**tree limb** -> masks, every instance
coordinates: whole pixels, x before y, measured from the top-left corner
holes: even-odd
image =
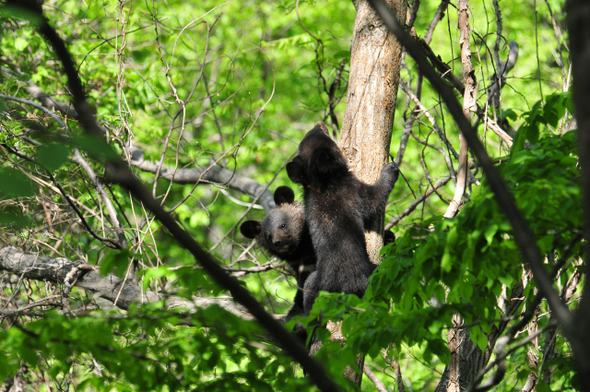
[[[184,168],[180,169],[172,168],[163,165],[159,171],[159,177],[172,181],[177,184],[195,184],[208,181],[218,184],[225,185],[233,189],[243,192],[254,199],[258,198],[258,200],[267,212],[275,207],[272,194],[267,187],[249,178],[240,175],[232,171],[216,165],[205,169],[193,168]],[[158,173],[159,164],[149,161],[143,159],[143,152],[139,153],[140,150],[134,146],[132,151],[130,163],[133,166],[145,172]]]
[[[9,246],[0,249],[0,269],[29,279],[49,282],[57,284],[66,284],[73,281],[73,286],[89,291],[111,302],[120,309],[128,309],[131,304],[166,300],[168,308],[183,308],[189,311],[216,304],[228,311],[246,320],[251,320],[252,316],[247,314],[230,299],[196,298],[192,301],[175,296],[165,296],[152,291],[144,291],[137,284],[121,279],[114,275],[101,276],[95,265],[78,263],[68,259],[59,257],[55,258],[44,256],[29,252],[24,252],[15,247]]]
[[[465,88],[463,96],[463,113],[468,122],[471,123],[471,112],[476,108],[477,83],[471,62],[470,37],[471,30],[469,23],[469,0],[459,0],[459,20],[461,55],[463,70],[463,78],[465,81]],[[468,184],[467,182],[469,170],[468,151],[468,144],[462,133],[459,136],[460,144],[455,193],[444,215],[445,218],[451,218],[455,216],[461,203]]]
[[[529,264],[539,288],[545,295],[561,326],[570,331],[572,327],[572,314],[560,298],[543,266],[542,257],[533,235],[507,186],[486,151],[477,134],[463,114],[461,106],[456,99],[452,89],[442,79],[430,65],[420,46],[415,42],[399,24],[382,0],[368,0],[381,17],[386,25],[395,35],[408,52],[415,60],[421,72],[425,75],[440,94],[450,112],[485,173],[492,191],[498,204],[510,223],[514,230],[515,241],[524,258]]]
[[[108,177],[125,188],[149,210],[150,210],[175,239],[194,256],[197,261],[215,282],[230,292],[236,301],[246,307],[271,336],[280,342],[284,350],[302,365],[312,381],[323,391],[339,391],[340,387],[335,383],[324,369],[321,363],[309,356],[306,349],[281,324],[265,311],[261,304],[242,286],[238,280],[228,275],[221,266],[217,264],[209,254],[202,249],[199,245],[174,219],[151,194],[149,190],[137,179],[126,163],[109,155],[109,160],[106,164]],[[86,100],[86,96],[73,60],[62,39],[50,25],[46,17],[38,10],[23,4],[26,11],[34,13],[38,17],[37,28],[40,33],[53,47],[55,52],[61,63],[68,78],[68,85],[72,93],[75,107],[79,116],[79,121],[88,134],[99,137],[103,136],[91,106]],[[104,160],[104,156],[96,156],[97,159]],[[258,117],[263,113],[264,107],[258,113]]]

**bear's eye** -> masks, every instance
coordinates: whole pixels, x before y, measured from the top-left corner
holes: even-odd
[[[282,224],[281,223],[280,228],[285,229],[286,228],[286,224]]]

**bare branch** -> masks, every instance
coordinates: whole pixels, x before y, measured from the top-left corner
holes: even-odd
[[[374,385],[378,392],[387,392],[388,390],[385,386],[381,380],[379,380],[374,372],[365,364],[363,368],[364,372]]]
[[[172,181],[177,184],[196,184],[200,181],[221,184],[240,191],[259,201],[266,211],[268,211],[275,207],[273,197],[267,186],[262,185],[251,179],[240,175],[232,171],[219,166],[211,166],[207,169],[191,168],[174,169],[163,165],[160,171],[160,177]],[[143,171],[153,173],[157,173],[159,164],[149,161],[143,159],[143,153],[137,147],[133,147],[131,157],[139,157],[130,161],[131,165]]]
[[[78,263],[61,257],[54,258],[21,251],[15,247],[9,246],[0,249],[0,270],[35,280],[51,282],[57,284],[66,284],[66,281],[74,282],[73,286],[92,292],[102,298],[114,303],[118,308],[127,309],[132,303],[153,302],[166,300],[168,308],[182,308],[192,311],[198,307],[205,307],[215,304],[246,320],[253,319],[229,299],[195,298],[193,302],[176,296],[165,296],[152,291],[144,291],[137,285],[113,275],[101,276],[94,265]],[[118,295],[118,301],[114,302]]]
[[[423,51],[399,24],[382,0],[369,0],[387,26],[395,35],[410,55],[414,58],[422,73],[429,79],[433,86],[440,94],[450,112],[486,175],[497,202],[513,228],[516,243],[526,261],[530,264],[535,279],[539,288],[545,295],[561,326],[569,330],[572,326],[572,314],[561,300],[544,268],[542,261],[543,259],[532,233],[521,212],[516,205],[513,197],[478,137],[476,130],[471,127],[453,93],[452,89],[447,85],[430,65]]]
[[[264,309],[258,301],[234,278],[230,276],[199,245],[174,219],[151,194],[149,190],[137,179],[127,165],[122,160],[112,159],[107,164],[108,175],[112,180],[125,188],[149,210],[181,245],[191,253],[212,279],[222,287],[228,290],[236,301],[246,307],[251,313],[273,338],[281,342],[283,349],[302,365],[312,381],[323,391],[339,391],[340,387],[333,381],[323,367],[321,363],[309,356],[306,349],[276,320],[268,313]],[[37,27],[42,36],[52,45],[68,77],[68,85],[73,95],[74,105],[79,115],[80,123],[89,134],[101,137],[102,133],[93,114],[92,108],[86,100],[85,93],[72,58],[60,36],[49,24],[47,18],[38,10],[25,6],[27,11],[36,13],[39,19]],[[262,106],[254,122],[254,124],[264,110]]]
[[[451,178],[451,176],[447,176],[432,187],[429,188],[423,195],[418,198],[408,207],[400,214],[386,224],[384,229],[388,230],[399,222],[403,218],[411,213],[419,205],[427,198],[439,188],[447,183]]]
[[[469,24],[469,0],[460,0],[458,4],[461,54],[463,69],[463,77],[465,81],[465,90],[463,96],[463,113],[468,122],[471,123],[471,112],[475,110],[476,106],[477,90],[477,84],[471,63],[470,36],[471,30]],[[444,215],[445,218],[451,218],[455,216],[462,201],[463,196],[466,190],[469,170],[468,151],[468,145],[462,133],[459,136],[460,146],[456,182],[456,187],[453,199],[449,205]]]

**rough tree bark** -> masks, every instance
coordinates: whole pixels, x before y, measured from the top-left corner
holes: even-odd
[[[445,392],[459,392],[469,385],[485,362],[481,360],[481,352],[470,339],[469,328],[463,327],[463,319],[458,315],[454,315],[453,322],[454,328],[449,331],[448,337],[448,344],[451,355],[451,363],[446,366],[444,375],[449,378],[445,381],[441,380],[437,390],[441,390],[444,385]],[[463,112],[467,120],[471,123],[471,112],[476,106],[477,85],[471,62],[469,12],[469,0],[460,0],[458,5],[461,55],[463,70],[463,78],[465,82],[465,88],[463,96]],[[456,187],[453,198],[444,215],[445,218],[451,218],[456,215],[466,189],[469,170],[468,155],[468,147],[464,136],[460,132],[459,137],[460,143],[459,162],[456,179]]]
[[[202,308],[215,304],[246,320],[254,319],[249,315],[230,298],[213,299],[196,297],[191,301],[172,295],[164,295],[151,291],[146,291],[137,285],[111,274],[105,276],[101,276],[96,266],[82,263],[64,258],[43,256],[30,252],[24,252],[15,247],[9,246],[0,249],[0,270],[29,279],[65,285],[70,288],[76,286],[110,302],[115,306],[121,309],[128,309],[131,304],[153,302],[166,300],[168,309],[181,308],[193,313],[196,308]],[[9,309],[1,311],[5,314],[17,313],[21,311]]]
[[[372,183],[376,181],[383,166],[387,163],[393,126],[394,115],[401,63],[402,47],[386,27],[366,0],[359,0],[355,5],[357,12],[352,41],[350,74],[346,108],[339,144],[346,156],[353,171],[363,182]],[[372,262],[379,264],[379,252],[382,246],[383,218],[367,228],[367,249]],[[388,5],[400,21],[404,21],[406,2],[399,0],[387,0]]]
[[[357,11],[352,42],[349,84],[346,107],[339,145],[347,158],[352,171],[365,183],[374,183],[378,178],[381,170],[388,160],[401,63],[402,47],[386,27],[366,0],[353,1]],[[366,245],[371,261],[376,264],[380,263],[379,252],[383,245],[383,235],[384,215],[366,227]],[[405,19],[406,2],[399,0],[388,0],[387,4],[401,22]],[[360,386],[363,372],[355,373],[352,368],[347,368],[344,375],[352,380]],[[333,340],[343,340],[340,330],[340,322],[329,326]],[[359,370],[364,368],[364,357],[359,356],[357,363]],[[312,346],[311,353],[317,351],[320,347]]]

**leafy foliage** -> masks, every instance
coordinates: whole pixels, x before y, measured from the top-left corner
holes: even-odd
[[[343,118],[355,11],[351,1],[273,2],[187,2],[172,0],[164,3],[47,1],[43,9],[72,54],[105,137],[87,137],[70,106],[66,78],[53,51],[37,32],[31,15],[2,7],[0,71],[3,79],[0,103],[0,249],[8,245],[54,258],[61,257],[79,265],[94,266],[106,280],[121,280],[161,300],[124,307],[108,302],[104,292],[79,288],[87,270],[56,282],[51,275],[38,280],[2,267],[0,298],[0,381],[23,383],[31,390],[183,390],[264,391],[315,390],[303,373],[247,314],[218,305],[227,296],[146,210],[106,176],[105,161],[115,156],[127,158],[137,175],[188,232],[273,313],[286,313],[296,288],[289,271],[235,232],[241,220],[263,218],[259,199],[254,200],[248,187],[229,184],[237,175],[270,190],[289,183],[284,168],[305,132],[319,119],[330,119],[330,98],[337,118]],[[349,389],[356,388],[339,375],[362,352],[368,366],[390,390],[396,385],[395,364],[402,364],[403,378],[413,390],[435,390],[450,356],[448,337],[460,315],[476,348],[489,354],[497,337],[520,320],[532,304],[537,290],[516,248],[512,232],[475,164],[465,206],[455,219],[441,218],[455,187],[451,181],[405,215],[412,203],[456,165],[457,131],[435,90],[423,83],[420,100],[439,128],[427,122],[406,93],[398,97],[391,151],[394,156],[404,135],[410,137],[401,169],[405,181],[399,180],[386,213],[386,221],[399,216],[395,244],[383,249],[383,259],[364,298],[323,292],[309,317],[291,321],[340,320],[347,344],[332,342],[325,328],[308,327],[325,344],[317,357],[337,382]],[[506,76],[500,106],[494,108],[488,97],[495,70],[494,48],[498,26],[492,1],[471,1],[473,63],[480,85],[479,106],[515,138],[511,149],[480,120],[478,129],[533,230],[558,288],[571,307],[576,307],[582,268],[581,209],[575,134],[569,131],[572,109],[563,36],[559,34],[561,2],[547,0],[543,6],[526,0],[502,4],[503,28],[499,55],[504,59],[507,41],[517,40],[521,49],[516,67]],[[523,332],[510,342],[509,372],[497,391],[524,385],[532,374],[545,374],[537,383],[537,391],[575,388],[569,346],[553,326],[548,306],[542,302],[526,329],[542,331],[548,343],[526,343]],[[429,45],[455,75],[461,75],[456,12],[449,6]],[[414,25],[416,35],[424,38],[440,1],[421,1]],[[406,56],[401,77],[414,91],[418,77],[413,61]],[[183,181],[182,169],[199,169],[199,180]],[[208,306],[178,309],[175,301],[207,302]],[[210,180],[207,174],[220,168],[228,172],[223,180]],[[38,88],[56,102],[49,104],[34,93]],[[361,390],[377,389],[366,378]],[[412,118],[411,135],[404,130]]]
[[[521,280],[527,269],[516,247],[509,223],[498,208],[492,193],[484,187],[476,194],[472,194],[471,203],[455,218],[449,220],[439,217],[426,221],[417,222],[395,243],[384,248],[385,257],[382,264],[372,276],[371,284],[362,302],[355,297],[346,298],[333,294],[317,305],[327,319],[343,319],[343,329],[349,337],[347,347],[339,349],[348,353],[362,352],[376,358],[382,350],[391,348],[399,354],[401,347],[422,347],[421,355],[425,363],[438,363],[432,357],[438,357],[441,363],[448,363],[449,355],[446,340],[446,331],[453,326],[452,317],[458,313],[470,327],[471,338],[481,351],[488,349],[488,338],[500,319],[518,321],[500,305],[501,299],[519,304],[523,299],[512,291],[521,289]],[[548,269],[568,263],[560,273],[560,286],[566,287],[569,279],[577,273],[579,266],[577,261],[583,252],[581,237],[582,228],[575,132],[569,132],[563,135],[548,135],[526,149],[513,153],[501,167],[519,205],[525,214],[538,240],[538,245],[546,256]],[[530,283],[524,288],[525,298],[534,298],[534,287]],[[549,325],[549,312],[538,319],[539,328]],[[556,377],[561,383],[571,378],[571,371]],[[543,108],[548,112],[552,101]],[[524,115],[528,118],[534,117],[531,112]],[[507,379],[506,386],[515,381]],[[535,105],[534,112],[539,111],[539,106]]]

